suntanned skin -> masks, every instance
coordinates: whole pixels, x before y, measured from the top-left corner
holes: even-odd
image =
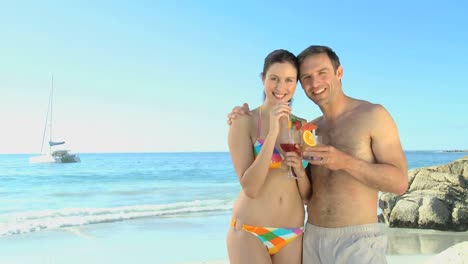
[[[305,58],[300,67],[300,79],[304,90],[308,97],[320,107],[323,115],[314,121],[318,127],[317,134],[322,136],[325,145],[308,149],[302,154],[306,156],[313,156],[320,159],[311,161],[310,166],[312,178],[312,196],[308,204],[308,222],[314,225],[325,227],[340,227],[373,223],[377,223],[377,215],[378,191],[392,192],[400,194],[405,192],[407,188],[407,169],[406,160],[400,142],[396,125],[390,115],[382,106],[351,98],[345,95],[342,90],[341,81],[343,70],[341,66],[335,71],[328,57],[324,53]]]
[[[316,54],[306,58],[300,65],[300,80],[306,95],[320,107],[324,115],[312,121],[318,126],[317,134],[322,136],[324,144],[320,146],[308,148],[303,152],[303,156],[314,156],[316,160],[309,160],[312,179],[312,194],[307,204],[308,216],[308,222],[314,225],[324,227],[341,227],[373,223],[377,222],[377,204],[379,191],[401,194],[407,190],[407,169],[406,160],[400,142],[396,125],[392,118],[383,106],[352,98],[345,95],[342,90],[341,79],[343,75],[343,69],[340,65],[335,71],[329,58],[324,54]],[[232,112],[240,116],[249,109],[245,107],[241,111],[237,109]]]
[[[306,188],[310,190],[310,183],[302,166],[300,158],[297,154],[292,156],[289,163],[283,163],[281,168],[270,169],[269,167],[274,147],[280,149],[279,135],[287,128],[287,118],[291,111],[288,102],[295,92],[297,81],[297,69],[289,63],[274,63],[269,68],[263,80],[266,98],[262,106],[261,117],[261,129],[257,136],[259,109],[254,110],[252,115],[243,115],[230,127],[228,139],[230,152],[234,168],[242,189],[234,205],[232,216],[238,221],[235,227],[229,229],[227,236],[227,244],[230,263],[234,264],[251,263],[262,263],[283,264],[290,263],[301,264],[302,236],[298,237],[271,257],[265,246],[254,235],[242,230],[242,224],[254,226],[292,228],[302,227],[304,222],[305,214],[302,195],[309,195],[310,193],[301,194],[298,182],[287,178],[288,164],[292,165],[296,174],[301,177],[301,181]],[[253,146],[258,136],[264,140],[264,144],[258,156],[254,158]]]
[[[240,117],[238,121],[232,126],[230,135],[237,134],[236,131],[248,131],[248,139],[245,143],[245,151],[240,156],[236,150],[232,151],[232,156],[234,166],[237,173],[243,175],[238,175],[241,185],[243,189],[240,194],[234,205],[233,211],[233,215],[245,224],[270,227],[298,227],[302,226],[305,214],[303,206],[303,201],[300,195],[296,181],[286,178],[288,168],[286,164],[282,164],[282,167],[277,169],[270,169],[269,166],[272,150],[268,152],[268,148],[275,148],[280,149],[280,142],[273,136],[268,131],[269,122],[267,118],[269,109],[264,106],[262,110],[262,131],[260,137],[265,140],[263,147],[265,150],[255,160],[252,151],[252,147],[256,139],[256,135],[258,115],[258,108],[253,111],[254,115]],[[230,138],[230,145],[236,145],[239,150],[243,137],[236,136],[236,139]],[[283,127],[288,124],[282,124]]]
[[[263,244],[253,235],[241,230],[243,224],[267,227],[287,227],[294,228],[303,226],[305,214],[303,203],[296,181],[287,178],[287,167],[285,163],[280,169],[268,169],[268,165],[264,166],[265,172],[256,171],[251,174],[244,172],[243,176],[251,177],[253,179],[239,179],[243,188],[233,207],[232,215],[237,221],[236,227],[228,230],[227,241],[230,263],[301,263],[302,236],[298,237],[271,257]],[[252,146],[256,139],[256,133],[258,109],[254,109],[252,116],[243,116],[233,125],[231,134],[239,131],[239,127],[249,128],[249,139],[246,143],[248,150],[241,158],[254,165],[270,162],[272,151],[264,150],[265,155],[260,155],[254,160]],[[262,132],[260,137],[265,139],[264,148],[275,147],[279,149],[279,142],[272,137],[267,132],[269,124],[264,115],[262,119]],[[239,144],[234,140],[230,140],[232,145]],[[240,171],[236,161],[232,164]],[[261,109],[263,113],[268,109]],[[263,172],[266,177],[261,177]],[[303,168],[303,176],[306,173]]]

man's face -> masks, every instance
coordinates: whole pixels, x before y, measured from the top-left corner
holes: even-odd
[[[330,103],[341,86],[340,82],[342,77],[343,71],[341,66],[335,71],[330,60],[326,54],[315,54],[307,57],[300,66],[300,82],[307,96],[315,103],[319,106],[323,106]]]

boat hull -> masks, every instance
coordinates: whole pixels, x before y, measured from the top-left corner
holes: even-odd
[[[54,157],[51,156],[53,155],[41,155],[39,156],[34,156],[29,158],[29,163],[56,163],[56,161]]]
[[[29,162],[32,163],[72,163],[81,162],[80,157],[76,154],[69,153],[66,151],[57,151],[50,154],[36,156],[29,158]]]
[[[74,154],[69,154],[61,157],[57,157],[55,158],[56,162],[61,163],[73,163],[82,161],[78,158],[80,157]]]

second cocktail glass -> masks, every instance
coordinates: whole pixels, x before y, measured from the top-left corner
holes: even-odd
[[[310,123],[303,127],[303,131],[302,138],[303,139],[302,152],[304,152],[305,151],[307,147],[314,147],[322,144],[323,143],[322,138],[322,136],[316,135],[315,129],[318,128],[314,125]],[[315,157],[311,157],[303,155],[303,159],[308,160],[315,160]]]

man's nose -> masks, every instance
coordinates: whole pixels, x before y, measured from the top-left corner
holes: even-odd
[[[312,88],[317,88],[320,84],[320,82],[318,78],[311,78],[311,80],[310,80]]]

